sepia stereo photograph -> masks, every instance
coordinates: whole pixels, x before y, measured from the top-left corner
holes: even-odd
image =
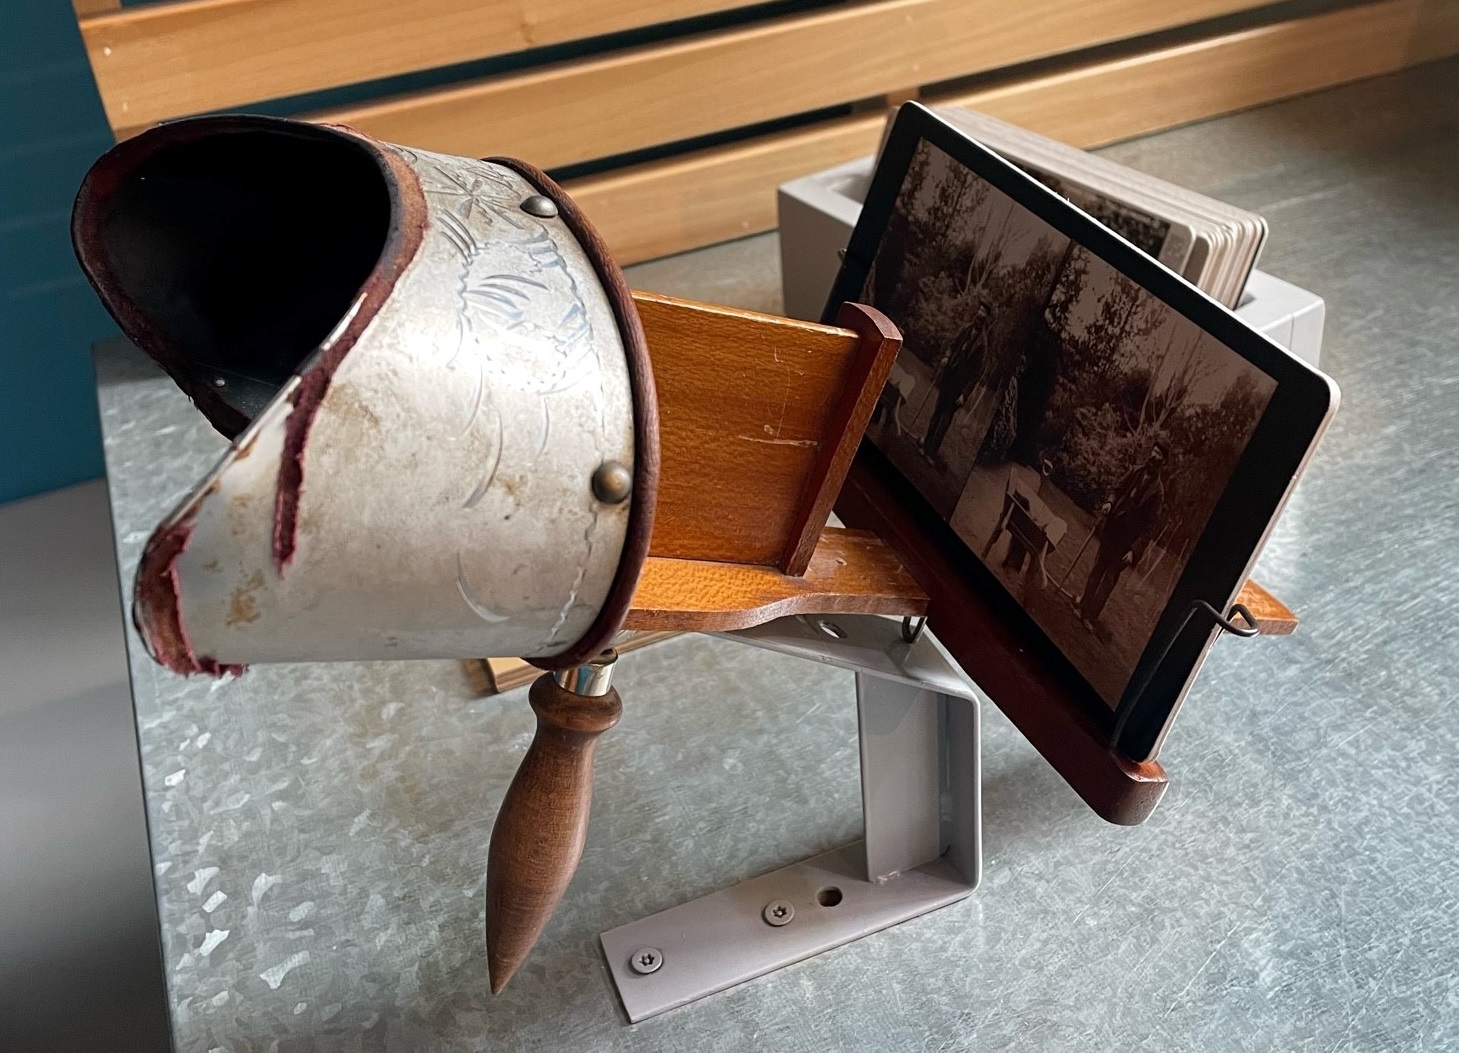
[[[874,413],[869,435],[1112,708],[1118,701],[1276,387],[1274,380],[1117,270],[924,140],[911,160],[862,293],[902,327],[905,343]]]

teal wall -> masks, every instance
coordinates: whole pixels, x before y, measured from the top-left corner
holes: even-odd
[[[112,142],[84,53],[70,0],[0,0],[0,503],[99,475],[103,469],[89,346],[118,331],[86,284],[70,250],[68,224],[72,199],[87,168]],[[288,115],[683,35],[823,6],[836,0],[773,0],[767,3],[586,41],[580,41],[245,107],[256,112]],[[837,108],[553,172],[562,178],[818,119],[845,110]]]
[[[90,361],[90,344],[117,331],[82,277],[69,245],[69,211],[74,194],[87,168],[112,142],[86,59],[70,0],[4,0],[0,7],[0,502],[97,476],[103,470]]]

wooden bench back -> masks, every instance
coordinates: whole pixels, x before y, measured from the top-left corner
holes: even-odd
[[[270,103],[270,111],[347,123],[388,141],[467,156],[512,155],[571,176],[569,188],[624,264],[774,226],[774,187],[781,182],[873,151],[887,102],[915,96],[973,106],[1082,146],[1103,142],[1459,52],[1459,7],[1444,0],[1389,0],[1295,19],[1259,0],[864,0],[858,3],[792,0],[748,7],[734,0],[175,0],[117,7],[117,0],[73,0],[108,120],[120,138],[167,118]]]

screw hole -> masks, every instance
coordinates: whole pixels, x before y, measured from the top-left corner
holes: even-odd
[[[842,639],[846,638],[846,632],[833,622],[825,620],[817,620],[816,625],[817,629],[827,636],[836,639]]]
[[[819,904],[826,907],[833,907],[839,905],[843,899],[843,892],[838,888],[833,886],[822,889],[818,892],[816,897]]]

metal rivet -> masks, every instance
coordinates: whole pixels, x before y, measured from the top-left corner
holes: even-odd
[[[778,900],[767,903],[762,912],[762,916],[765,922],[772,926],[778,927],[783,926],[791,922],[794,916],[794,908],[788,901]]]
[[[541,218],[552,218],[557,216],[559,212],[557,204],[550,198],[539,194],[534,194],[524,199],[520,205],[521,209],[528,214]]]
[[[629,961],[630,966],[635,973],[642,975],[647,975],[655,972],[663,965],[663,954],[658,948],[640,948],[631,955]]]
[[[631,471],[620,462],[611,460],[600,465],[592,477],[592,491],[599,500],[611,504],[617,504],[627,499],[631,492],[633,480]]]
[[[214,378],[213,383],[215,387],[225,387],[227,382],[224,377],[219,376]]]

